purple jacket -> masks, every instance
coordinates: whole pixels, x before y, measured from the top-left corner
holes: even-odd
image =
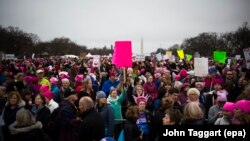
[[[148,83],[146,83],[143,85],[145,94],[147,94],[152,97],[153,100],[157,98],[158,93],[157,88],[155,84],[156,83],[151,83],[151,84],[147,82]]]

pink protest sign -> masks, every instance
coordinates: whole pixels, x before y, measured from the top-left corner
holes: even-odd
[[[114,57],[113,63],[118,67],[132,67],[132,42],[130,41],[116,41],[115,44],[115,50],[113,58]]]

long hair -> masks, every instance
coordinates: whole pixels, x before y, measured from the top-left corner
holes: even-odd
[[[17,98],[17,106],[22,100],[21,96],[18,91],[12,91],[8,94],[8,98],[7,99],[9,103],[10,101],[10,99],[13,98],[11,97],[15,95]]]
[[[83,88],[82,86],[84,92],[89,93],[87,94],[91,94],[93,90],[91,89],[93,88],[89,88],[88,85],[89,81],[91,81],[91,79],[87,77],[87,78],[84,79],[82,83]]]
[[[20,127],[24,127],[32,125],[36,122],[35,119],[35,118],[29,110],[23,108],[21,109],[18,111],[17,110],[16,116],[17,126]]]

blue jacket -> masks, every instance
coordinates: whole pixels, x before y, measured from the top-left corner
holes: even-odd
[[[106,94],[106,96],[108,96],[110,91],[111,86],[112,87],[116,88],[118,86],[119,82],[119,81],[112,82],[109,78],[109,80],[105,81],[102,87],[102,92],[103,90]]]
[[[60,91],[57,85],[52,85],[51,90],[52,91],[54,95],[53,96],[53,100],[57,102],[61,101],[60,100]]]

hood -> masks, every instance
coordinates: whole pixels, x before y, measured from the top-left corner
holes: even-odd
[[[35,129],[42,129],[42,123],[39,121],[36,122],[36,123],[30,126],[24,127],[16,127],[17,123],[18,122],[15,122],[9,126],[10,133],[13,135],[17,134],[22,133],[28,132]]]

